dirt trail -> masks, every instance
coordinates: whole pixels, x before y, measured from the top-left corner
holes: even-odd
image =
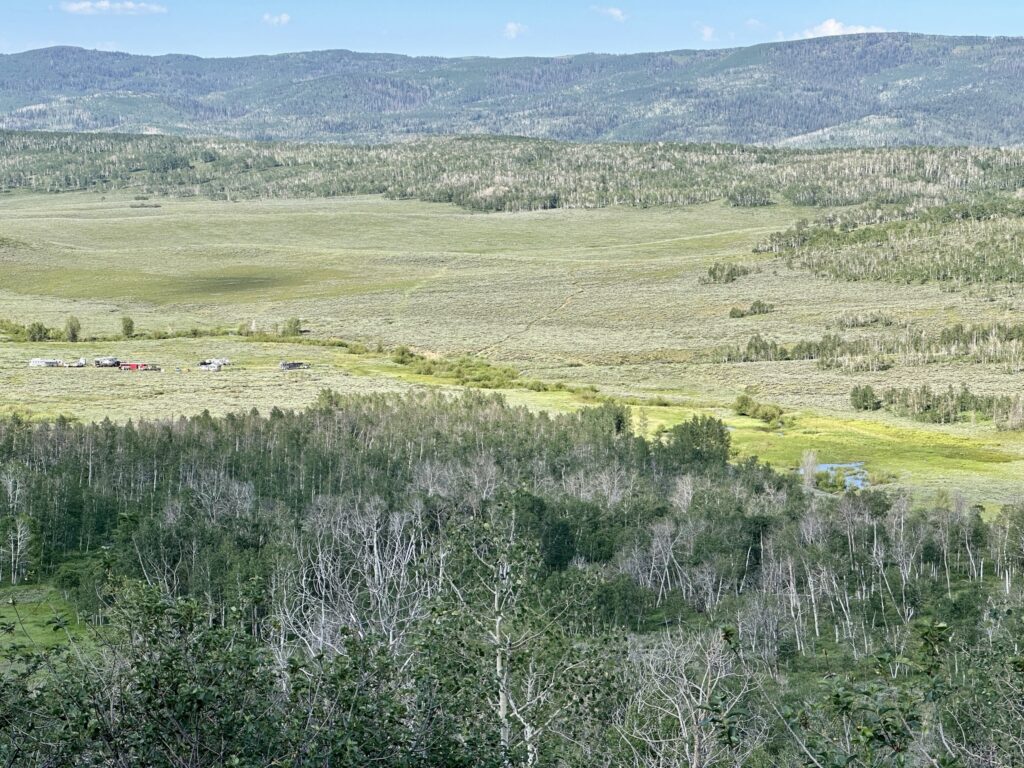
[[[552,310],[535,317],[518,330],[509,333],[500,339],[477,350],[473,354],[478,356],[483,355],[501,346],[514,338],[520,337],[527,333],[540,322],[551,318],[569,306],[573,300],[585,292],[585,288],[579,285],[579,278],[570,271],[570,284],[575,288],[564,300],[561,304]]]

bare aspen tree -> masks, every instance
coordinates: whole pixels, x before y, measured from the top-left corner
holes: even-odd
[[[234,480],[226,471],[196,468],[195,472],[188,472],[183,479],[184,486],[190,490],[193,502],[202,512],[208,521],[215,522],[224,518],[241,518],[252,512],[256,503],[256,495],[253,483]]]
[[[812,450],[808,450],[803,453],[801,461],[801,470],[804,486],[807,488],[814,488],[816,484],[817,469],[819,464],[817,453]]]
[[[684,515],[688,512],[693,498],[695,488],[693,476],[685,475],[676,479],[675,484],[670,499],[677,512]]]
[[[662,520],[651,525],[650,566],[650,573],[647,582],[657,593],[657,605],[661,604],[669,591],[679,584],[679,574],[682,569],[675,556],[675,551],[680,542],[681,532],[678,526],[672,520]]]
[[[496,720],[501,749],[506,756],[521,755],[523,766],[539,766],[543,742],[572,740],[572,733],[586,721],[585,703],[595,692],[595,669],[603,657],[597,648],[585,648],[565,635],[562,618],[580,599],[572,590],[561,593],[553,604],[539,594],[531,569],[536,568],[537,558],[520,535],[514,518],[507,509],[492,509],[485,522],[479,521],[462,532],[457,546],[459,563],[449,570],[449,594],[462,642],[454,641],[447,652],[471,669],[489,666],[492,689],[486,700]]]
[[[351,631],[362,637],[377,636],[392,650],[402,649],[411,627],[424,615],[426,599],[440,586],[430,570],[441,562],[442,554],[424,560],[426,525],[419,507],[391,511],[379,498],[363,502],[320,497],[310,509],[306,527],[293,543],[297,566],[286,561],[274,577],[275,600],[281,625],[311,653],[339,652],[345,632]]]
[[[0,468],[0,484],[4,491],[9,509],[11,514],[16,514],[20,508],[21,494],[23,485],[21,480],[22,474],[20,470],[13,464],[7,464]]]
[[[28,521],[24,516],[17,516],[8,527],[6,550],[9,558],[9,576],[11,585],[17,585],[25,578],[28,566],[28,558],[31,541],[31,533]]]
[[[693,636],[663,635],[648,644],[635,646],[630,658],[636,675],[635,692],[631,698],[625,722],[618,727],[628,742],[640,745],[632,751],[632,764],[640,768],[740,766],[763,741],[766,731],[764,723],[746,713],[734,724],[734,715],[752,689],[752,681],[740,665],[736,654],[720,633],[706,632]],[[742,730],[742,737],[734,739],[726,735],[731,724]]]
[[[924,544],[924,531],[910,515],[911,503],[909,498],[903,494],[895,500],[887,520],[888,526],[888,538],[891,543],[890,556],[895,564],[900,578],[900,593],[898,599],[892,592],[886,572],[886,565],[883,547],[878,546],[879,558],[876,564],[883,582],[893,601],[897,603],[900,615],[905,623],[909,622],[916,611],[908,598],[908,588],[913,578],[915,567],[919,561],[920,552]]]

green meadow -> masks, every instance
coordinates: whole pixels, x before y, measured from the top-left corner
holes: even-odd
[[[821,462],[864,462],[875,484],[898,485],[929,494],[944,488],[993,505],[1013,499],[1024,470],[1024,435],[982,422],[940,426],[919,423],[883,412],[857,413],[848,401],[851,387],[969,386],[982,394],[1016,394],[1021,377],[996,364],[906,362],[879,373],[821,369],[812,361],[719,363],[722,347],[744,344],[754,333],[786,344],[840,332],[847,338],[881,338],[894,328],[836,329],[841,315],[882,311],[901,326],[935,332],[953,323],[1009,322],[1021,312],[1021,291],[1006,286],[945,290],[940,285],[833,281],[791,268],[771,254],[754,254],[754,246],[807,214],[786,204],[744,209],[720,203],[682,207],[576,209],[518,213],[477,213],[446,205],[368,197],[230,202],[160,198],[142,202],[129,195],[84,193],[53,195],[14,193],[0,197],[0,318],[61,328],[68,314],[81,318],[84,342],[0,342],[0,413],[18,412],[33,418],[166,418],[203,411],[304,407],[324,388],[370,392],[428,386],[456,387],[456,382],[417,373],[391,360],[390,351],[403,344],[428,357],[471,355],[516,368],[524,380],[566,384],[567,390],[535,391],[515,385],[503,391],[509,399],[538,409],[572,409],[609,397],[635,404],[636,417],[652,431],[705,411],[725,418],[739,455],[757,455],[779,467],[796,467],[804,450],[815,449]],[[97,369],[28,369],[30,357],[92,358],[103,354],[160,365],[161,373],[127,373]],[[731,413],[728,406],[742,393],[785,409],[783,422],[772,426]],[[228,336],[115,341],[123,315],[131,315],[140,334],[222,329]],[[273,335],[292,316],[303,319],[303,343],[255,341],[233,333],[240,328]],[[708,269],[717,262],[746,266],[749,272],[728,283],[707,282]],[[769,314],[730,319],[730,310],[758,300],[773,305]],[[218,374],[196,370],[200,358],[229,357],[234,364]],[[284,359],[310,362],[309,370],[281,372],[276,365]],[[329,338],[361,343],[368,352],[318,344]]]
[[[79,635],[84,627],[78,622],[73,610],[54,588],[34,584],[0,588],[0,648],[18,645],[35,649],[51,647],[66,641],[69,633]]]

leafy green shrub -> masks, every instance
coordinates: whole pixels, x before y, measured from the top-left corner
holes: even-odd
[[[843,329],[863,328],[875,326],[890,327],[896,323],[893,317],[885,313],[878,311],[873,311],[865,313],[859,313],[845,312],[836,319],[835,324],[838,328]]]
[[[728,460],[731,443],[729,432],[721,420],[707,416],[694,416],[691,421],[682,423],[669,430],[665,451],[673,462],[685,466],[695,466],[707,468],[724,467]]]
[[[739,415],[745,416],[763,421],[768,424],[773,425],[779,423],[784,413],[783,409],[779,406],[759,403],[748,395],[744,394],[739,396],[733,406],[733,411]]]
[[[834,470],[817,472],[815,476],[815,487],[823,491],[830,493],[843,493],[846,489],[846,483],[848,472],[843,468],[835,468]]]
[[[443,379],[452,379],[457,383],[464,386],[472,386],[487,389],[496,389],[509,388],[518,384],[518,371],[508,366],[497,366],[483,360],[469,356],[456,358],[440,358],[430,359],[419,357],[408,362],[416,373]]]
[[[391,356],[392,361],[400,365],[409,365],[424,358],[413,352],[408,346],[402,345],[395,349]]]
[[[8,320],[0,320],[0,334],[6,336],[10,341],[21,342],[29,341],[34,342],[41,342],[66,338],[66,333],[50,327],[38,321],[27,324],[27,325]]]
[[[39,342],[48,340],[50,338],[51,332],[43,323],[36,321],[28,325],[26,333],[28,340],[32,342]]]
[[[81,322],[76,316],[72,315],[66,319],[64,332],[64,336],[67,341],[73,343],[79,341],[81,330]]]
[[[430,358],[417,354],[404,345],[395,349],[391,356],[392,361],[397,364],[411,367],[413,372],[420,375],[452,380],[459,385],[488,389],[503,389],[519,387],[535,391],[546,391],[557,387],[535,380],[521,380],[517,370],[509,366],[495,365],[485,360],[469,356],[463,356],[456,358]]]
[[[747,275],[751,273],[751,268],[744,265],[732,263],[715,262],[708,270],[706,282],[718,284],[725,284],[733,282],[739,278]]]
[[[859,411],[872,411],[879,410],[882,405],[881,400],[870,385],[864,385],[862,386],[856,386],[852,388],[850,396],[852,406]]]
[[[730,310],[729,317],[734,319],[767,314],[774,310],[774,306],[760,300],[755,300],[747,310],[740,307],[734,307]]]

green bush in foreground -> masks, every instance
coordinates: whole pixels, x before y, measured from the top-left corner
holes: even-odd
[[[196,600],[168,598],[157,590],[130,585],[117,591],[108,626],[93,636],[90,645],[49,652],[7,651],[9,666],[0,689],[0,733],[7,737],[0,753],[5,765],[33,766],[56,765],[146,766],[156,768],[284,765],[307,768],[329,765],[340,768],[499,765],[498,748],[476,749],[439,711],[449,698],[435,693],[424,711],[400,690],[394,662],[376,641],[351,634],[337,639],[337,653],[306,658],[295,656],[280,663],[239,618],[237,608],[222,622],[211,623],[204,608]]]

